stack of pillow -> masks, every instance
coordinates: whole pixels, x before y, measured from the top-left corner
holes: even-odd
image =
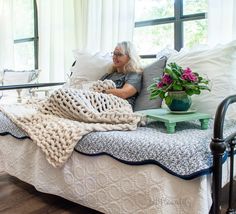
[[[196,95],[192,96],[193,103],[192,108],[193,108],[200,112],[207,113],[214,116],[218,105],[225,98],[230,95],[236,94],[236,41],[231,42],[231,43],[223,45],[218,45],[212,48],[205,46],[199,46],[189,50],[183,49],[179,52],[173,52],[168,59],[165,56],[161,57],[159,53],[159,59],[156,59],[155,62],[145,67],[143,75],[142,89],[137,99],[133,110],[137,111],[149,109],[160,108],[162,104],[160,97],[154,100],[150,100],[147,88],[153,81],[153,78],[159,77],[161,76],[166,65],[171,62],[175,62],[184,68],[189,67],[195,72],[196,72],[203,76],[207,77],[210,81],[211,87],[211,91],[202,91],[200,95]],[[110,71],[112,62],[112,60],[109,54],[103,54],[99,53],[95,54],[84,53],[76,51],[74,52],[76,64],[71,69],[72,73],[70,80],[72,86],[77,84],[76,79],[92,80],[97,80],[104,74]],[[236,104],[234,104],[229,107],[226,117],[236,119]]]

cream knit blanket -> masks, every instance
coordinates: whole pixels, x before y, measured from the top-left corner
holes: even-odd
[[[44,152],[49,163],[56,167],[61,167],[70,156],[77,142],[86,134],[93,131],[126,130],[135,130],[140,119],[139,115],[134,114],[131,107],[127,101],[112,95],[105,94],[87,90],[68,89],[64,88],[57,90],[45,101],[36,105],[28,104],[20,104],[0,106],[1,111],[5,113],[14,123],[25,131],[28,135],[42,150]]]

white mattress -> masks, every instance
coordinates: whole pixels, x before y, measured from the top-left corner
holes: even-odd
[[[105,213],[116,214],[132,213],[139,214],[144,213],[148,214],[167,213],[171,214],[182,213],[201,214],[208,213],[211,205],[211,191],[210,176],[204,176],[191,180],[184,180],[169,174],[157,166],[153,165],[132,166],[121,163],[106,155],[91,157],[82,155],[74,151],[69,160],[63,168],[54,168],[49,165],[40,149],[28,139],[22,140],[18,140],[8,135],[6,136],[0,136],[0,169],[22,180],[35,186],[37,190],[47,193],[55,194],[77,203]]]

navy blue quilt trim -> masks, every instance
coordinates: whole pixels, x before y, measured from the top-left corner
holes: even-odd
[[[212,166],[208,168],[204,169],[201,170],[188,175],[181,175],[174,172],[169,169],[163,165],[159,162],[158,161],[149,159],[147,160],[132,162],[134,161],[128,161],[120,159],[110,154],[105,152],[101,152],[94,154],[90,154],[79,151],[75,148],[74,150],[80,154],[88,156],[98,156],[105,155],[109,156],[114,159],[122,163],[130,165],[141,165],[154,164],[160,167],[164,170],[170,174],[183,179],[185,180],[189,180],[205,175],[212,173]],[[9,132],[4,132],[0,133],[1,136],[9,135],[20,140],[25,139],[29,139],[31,138],[27,136],[17,137],[15,136]],[[229,153],[225,153],[222,160],[223,164],[226,161],[229,156]],[[234,153],[235,156],[236,152],[236,150]]]
[[[118,161],[125,164],[132,165],[140,165],[153,164],[157,165],[170,174],[183,179],[186,180],[190,180],[204,175],[208,175],[208,174],[212,173],[212,166],[208,168],[198,171],[188,175],[181,175],[174,172],[170,170],[166,167],[157,161],[153,160],[147,160],[132,162],[134,161],[126,161],[118,158],[112,155],[105,152],[102,152],[94,154],[90,154],[81,152],[75,149],[75,151],[83,155],[90,156],[98,156],[105,155],[109,156]],[[222,159],[223,164],[226,161],[228,156],[226,152]]]
[[[1,133],[0,134],[1,136],[10,135],[15,138],[20,139],[28,139],[26,138],[30,139],[30,137],[26,136],[18,137],[9,132],[3,132]]]

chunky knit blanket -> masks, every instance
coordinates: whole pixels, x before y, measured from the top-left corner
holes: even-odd
[[[62,88],[62,89],[57,90],[45,101],[41,103],[27,104],[6,105],[0,106],[0,110],[6,115],[19,127],[24,130],[27,134],[42,150],[44,152],[49,163],[56,167],[61,167],[70,156],[77,142],[85,135],[93,131],[126,130],[135,130],[140,119],[139,115],[134,114],[131,107],[127,101],[112,95],[95,92],[95,91],[71,89]]]

